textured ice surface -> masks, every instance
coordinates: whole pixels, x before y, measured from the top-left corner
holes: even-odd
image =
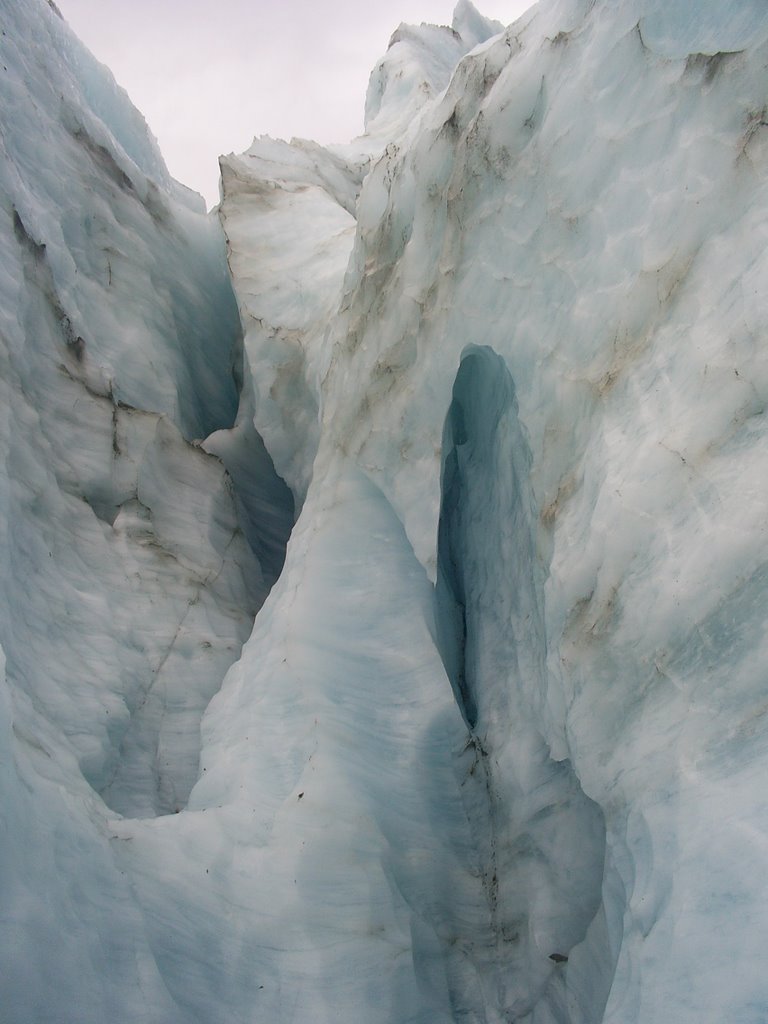
[[[255,390],[253,418],[280,475],[287,481],[299,503],[304,500],[319,439],[321,387],[330,359],[330,323],[339,306],[345,272],[350,260],[358,217],[378,221],[380,193],[368,185],[362,208],[357,208],[361,185],[375,159],[384,152],[397,152],[404,139],[415,133],[426,104],[446,87],[457,61],[471,48],[501,31],[502,26],[483,17],[465,0],[456,7],[453,27],[401,25],[392,36],[386,53],[371,74],[365,109],[366,132],[348,145],[324,147],[308,140],[294,139],[290,142],[258,137],[244,154],[221,157],[221,216],[244,330],[246,361]]]
[[[216,229],[167,178],[137,116],[42,1],[2,7],[9,32],[2,183],[3,501],[3,645],[7,659],[0,741],[2,1006],[10,1020],[390,1024],[447,1022],[553,1024],[761,1024],[766,1018],[766,661],[765,402],[768,12],[763,3],[545,0],[503,33],[462,2],[452,29],[401,27],[372,77],[367,135],[344,148],[258,139],[245,155],[224,159],[222,220],[244,336],[243,381],[229,373],[237,331]],[[251,628],[251,618],[280,567],[293,500],[271,469],[270,455],[300,508],[282,572]],[[92,205],[100,210],[102,235],[83,233]]]
[[[244,470],[235,422],[239,398],[240,330],[218,221],[206,215],[201,199],[171,181],[142,119],[108,73],[78,43],[50,5],[1,2],[0,157],[0,449],[0,641],[4,650],[0,851],[0,1017],[12,1021],[175,1020],[174,1010],[146,942],[140,909],[110,850],[110,815],[161,815],[182,809],[197,776],[202,712],[238,653],[280,565],[268,535],[256,542],[250,520],[261,500],[274,507],[278,491],[288,518],[289,495],[256,442]],[[202,447],[210,433],[221,460]]]

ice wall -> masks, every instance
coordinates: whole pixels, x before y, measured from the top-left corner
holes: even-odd
[[[108,72],[86,52],[48,2],[0,2],[0,366],[0,564],[0,642],[4,651],[0,767],[0,1017],[7,1021],[178,1020],[144,936],[144,925],[128,879],[114,863],[110,817],[165,815],[182,809],[198,773],[201,715],[251,630],[253,619],[277,573],[292,520],[292,502],[258,438],[237,420],[242,360],[240,330],[218,220],[206,213],[201,199],[170,179],[146,124]],[[269,531],[259,503],[275,512]]]
[[[764,837],[761,792],[747,781],[762,760],[762,689],[753,666],[763,658],[759,590],[766,545],[761,529],[764,368],[757,324],[764,322],[764,122],[766,13],[762,6],[664,4],[541,4],[502,36],[466,57],[404,151],[387,153],[369,174],[360,200],[359,231],[326,389],[326,438],[314,470],[318,480],[342,450],[366,471],[392,503],[422,564],[447,583],[456,621],[448,673],[463,659],[466,715],[488,773],[498,884],[527,948],[521,963],[505,951],[510,991],[499,1002],[514,1019],[626,1021],[756,1019],[767,1002],[758,959],[766,923],[758,907]],[[474,406],[477,438],[506,433],[507,453],[499,470],[493,445],[478,440],[462,471],[457,409]],[[504,361],[479,396],[467,374],[474,344]],[[558,979],[537,987],[551,953],[569,956],[552,969]],[[519,406],[497,397],[507,372]]]
[[[467,724],[467,762],[456,761],[459,787],[476,847],[464,870],[481,872],[487,931],[468,929],[445,950],[464,949],[464,988],[451,1009],[454,1019],[637,1022],[759,1019],[768,1000],[757,955],[766,931],[760,901],[764,839],[759,779],[763,760],[760,599],[765,542],[761,528],[764,367],[758,338],[764,320],[764,119],[766,14],[760,4],[700,5],[541,3],[516,25],[461,59],[444,93],[422,108],[417,124],[374,159],[358,201],[356,236],[338,311],[323,344],[332,346],[321,394],[322,423],[308,502],[315,531],[352,513],[329,482],[349,464],[366,475],[402,523],[417,558],[437,584],[435,639]],[[229,691],[226,685],[207,719],[224,736]],[[346,631],[376,635],[362,602]],[[313,542],[291,553],[286,579],[312,556]],[[411,953],[416,977],[425,977],[415,937]],[[361,563],[379,565],[355,533]],[[369,1019],[396,1020],[389,1008],[371,1009]],[[250,644],[237,673],[247,672],[254,650]],[[340,655],[337,675],[356,674]]]

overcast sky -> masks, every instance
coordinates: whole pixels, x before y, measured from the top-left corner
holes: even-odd
[[[385,50],[390,36],[400,22],[450,24],[455,0],[390,0],[385,4],[362,4],[357,0],[133,0],[56,0],[66,20],[99,60],[108,65],[146,118],[159,143],[172,175],[204,195],[209,205],[218,201],[218,154],[247,149],[255,135],[265,134],[285,138],[304,136],[323,143],[345,142],[361,132],[365,93],[369,72]],[[482,13],[508,25],[529,6],[533,0],[481,0],[476,4]]]

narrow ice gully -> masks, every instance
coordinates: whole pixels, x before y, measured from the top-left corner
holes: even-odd
[[[501,1024],[758,1024],[768,1015],[766,741],[766,326],[768,11],[758,1],[544,0],[506,30],[460,1],[451,28],[399,26],[370,79],[364,136],[343,147],[258,139],[244,155],[222,158],[222,201],[217,217],[170,177],[140,115],[45,0],[0,0],[1,312],[0,635],[6,665],[0,692],[0,1016],[11,1023]]]

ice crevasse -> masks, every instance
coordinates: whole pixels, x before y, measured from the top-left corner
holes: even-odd
[[[507,29],[460,1],[451,26],[399,26],[370,78],[364,135],[341,147],[258,138],[245,154],[222,158],[222,205],[213,216],[169,176],[138,112],[45,0],[0,1],[1,385],[0,639],[6,663],[0,694],[0,1018],[13,1022],[484,1024],[762,1024],[768,1016],[766,740],[766,326],[768,9],[757,1],[543,0]]]

